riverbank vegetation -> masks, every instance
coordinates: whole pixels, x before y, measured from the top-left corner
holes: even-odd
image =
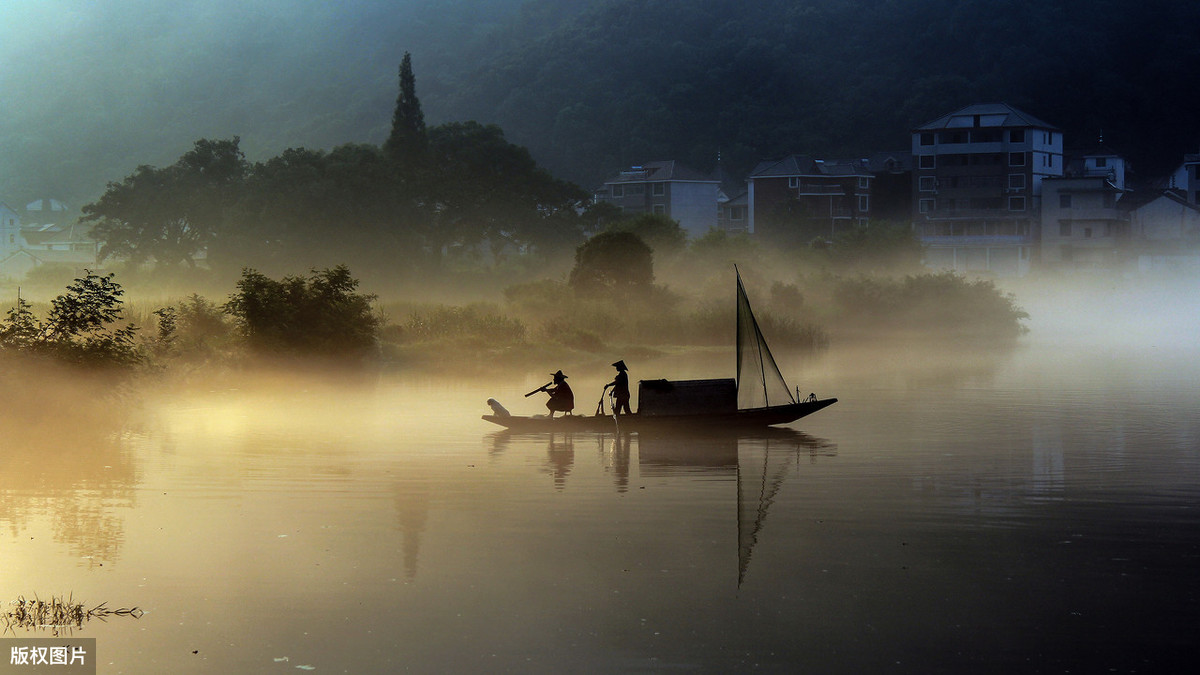
[[[822,247],[788,251],[768,250],[749,238],[715,232],[690,243],[683,240],[661,256],[640,238],[638,224],[619,221],[578,248],[573,265],[556,274],[535,276],[454,302],[436,301],[432,285],[423,293],[381,295],[359,292],[359,281],[345,265],[276,279],[248,269],[223,301],[194,293],[162,304],[141,303],[126,314],[123,289],[111,275],[85,274],[49,303],[44,319],[22,298],[0,325],[0,353],[30,355],[73,364],[110,367],[233,367],[263,360],[471,370],[536,367],[546,362],[581,363],[662,354],[682,349],[731,347],[735,322],[733,267],[739,267],[764,334],[777,349],[812,353],[841,340],[912,338],[929,341],[1009,342],[1025,331],[1026,313],[992,281],[966,278],[952,273],[921,271],[918,247],[879,244],[897,239],[897,228],[855,231]],[[864,259],[882,273],[862,272]],[[481,265],[475,272],[485,279],[489,268]],[[660,232],[661,222],[647,229]]]
[[[1010,339],[1021,333],[1026,314],[991,282],[923,270],[921,247],[906,224],[875,223],[807,243],[773,242],[714,230],[691,241],[678,223],[661,214],[624,217],[613,204],[591,203],[583,189],[550,176],[524,148],[508,142],[499,127],[469,122],[426,127],[409,56],[400,65],[399,89],[390,135],[383,145],[345,144],[327,152],[293,147],[266,161],[247,163],[238,139],[201,139],[170,167],[141,166],[83,209],[82,219],[100,244],[99,262],[110,261],[152,306],[127,313],[116,273],[86,273],[49,300],[42,319],[36,306],[21,296],[0,326],[0,352],[89,367],[122,368],[237,364],[260,360],[493,368],[556,360],[608,360],[684,348],[732,346],[735,322],[733,268],[741,269],[764,332],[775,347],[813,353],[843,338],[908,334],[932,338]],[[42,293],[53,293],[54,274],[42,270],[31,281]]]

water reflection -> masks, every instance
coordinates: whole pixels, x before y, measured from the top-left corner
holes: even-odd
[[[556,490],[563,490],[575,465],[577,444],[597,446],[600,466],[611,476],[616,492],[622,494],[630,490],[632,457],[636,456],[637,475],[642,478],[686,478],[700,476],[707,480],[725,478],[736,484],[736,503],[738,559],[738,585],[744,581],[755,548],[777,494],[789,475],[802,464],[836,456],[837,444],[788,428],[768,428],[756,430],[706,430],[702,432],[574,433],[519,433],[506,430],[489,435],[492,456],[508,452],[516,441],[525,441],[532,446],[545,445],[546,459],[539,470],[552,476]]]
[[[395,486],[397,520],[402,538],[402,554],[404,573],[407,580],[411,581],[416,578],[423,534],[428,522],[432,499],[427,480],[423,479],[398,481]]]
[[[0,487],[0,525],[5,526],[14,540],[34,538],[36,520],[47,519],[52,540],[66,545],[83,566],[97,567],[118,559],[125,540],[124,511],[135,507],[135,490],[140,474],[124,443],[130,432],[129,412],[135,402],[109,390],[105,383],[80,380],[70,387],[59,385],[45,389],[55,393],[51,397],[27,385],[19,389],[8,389],[4,406],[0,406],[0,427],[4,434],[4,451],[0,455],[0,475],[6,479]],[[27,373],[19,380],[45,383],[54,378]]]

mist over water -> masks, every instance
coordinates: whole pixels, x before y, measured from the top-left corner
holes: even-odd
[[[840,402],[777,433],[759,435],[511,434],[478,419],[494,396],[516,414],[543,413],[543,396],[524,397],[561,364],[487,377],[404,369],[357,374],[262,370],[148,378],[114,388],[24,372],[21,405],[5,409],[6,450],[0,457],[0,560],[7,596],[64,594],[144,609],[144,617],[87,624],[76,634],[98,639],[103,672],[261,672],[274,668],[482,672],[499,670],[604,672],[669,669],[927,673],[978,670],[1154,670],[1197,653],[1190,629],[1200,616],[1195,503],[1200,472],[1196,346],[1188,339],[1197,318],[1191,287],[1016,291],[1032,331],[1011,347],[927,344],[912,340],[835,343],[824,354],[776,354],[789,384]],[[630,360],[633,379],[732,376],[734,354],[715,349]],[[601,363],[569,370],[579,413],[589,413],[612,369]]]

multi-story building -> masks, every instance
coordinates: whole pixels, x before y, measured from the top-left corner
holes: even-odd
[[[867,224],[871,211],[871,191],[873,175],[862,162],[828,162],[803,155],[791,155],[779,160],[760,162],[747,179],[748,231],[777,241],[802,242],[817,238],[828,239],[856,225]]]
[[[18,214],[4,203],[0,201],[0,259],[7,256],[23,247],[24,242],[21,236],[21,223]]]
[[[1043,179],[1064,174],[1063,135],[1056,127],[1003,103],[970,105],[912,130],[914,229],[927,250],[926,263],[933,267],[1010,276],[1026,275],[1038,240]]]
[[[594,194],[595,200],[608,202],[618,206],[625,215],[649,213],[664,215],[678,222],[691,238],[702,236],[718,225],[718,188],[721,181],[672,160],[651,162],[625,170],[606,181]]]
[[[92,238],[90,226],[78,224],[66,204],[52,199],[43,199],[28,203],[21,218],[10,208],[0,203],[0,278],[21,279],[34,268],[49,265],[79,274],[88,269],[96,270],[98,243]]]
[[[1041,263],[1048,268],[1111,268],[1122,264],[1128,256],[1130,236],[1128,213],[1117,206],[1124,193],[1127,168],[1124,159],[1111,150],[1100,148],[1077,159],[1070,160],[1064,176],[1042,178]]]

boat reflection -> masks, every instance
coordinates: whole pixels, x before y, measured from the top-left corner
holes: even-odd
[[[594,432],[520,433],[507,430],[490,435],[492,455],[504,453],[515,444],[546,445],[546,460],[542,470],[552,476],[556,490],[564,490],[576,460],[576,446],[595,445],[601,465],[612,477],[618,493],[628,492],[632,468],[636,466],[639,477],[684,477],[701,473],[707,478],[724,475],[736,483],[738,561],[738,584],[744,581],[754,549],[763,531],[769,510],[789,475],[803,463],[836,456],[838,446],[829,440],[812,436],[793,429],[770,427],[765,429],[658,433],[598,433]]]

